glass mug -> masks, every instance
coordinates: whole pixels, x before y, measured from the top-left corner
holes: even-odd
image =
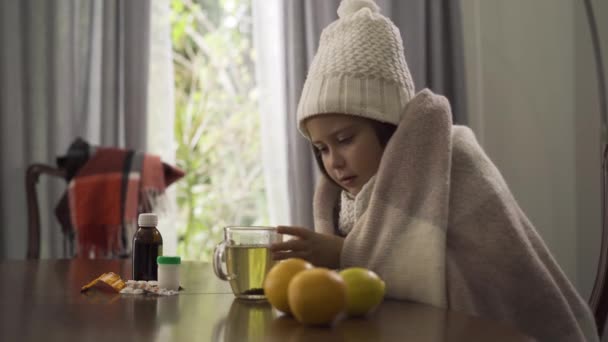
[[[276,232],[276,227],[246,226],[224,227],[224,239],[215,247],[213,259],[213,266],[216,276],[222,280],[229,281],[232,291],[237,298],[251,300],[266,300],[263,290],[263,283],[266,275],[275,263],[270,248],[273,243],[281,241],[281,235]],[[225,260],[226,272],[224,272],[222,265]]]

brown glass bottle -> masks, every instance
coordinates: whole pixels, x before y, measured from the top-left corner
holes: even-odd
[[[161,234],[156,227],[158,222],[156,214],[145,214],[140,214],[138,218],[138,228],[133,237],[132,272],[133,280],[157,280],[157,266],[156,257],[162,255],[162,247],[163,243]]]

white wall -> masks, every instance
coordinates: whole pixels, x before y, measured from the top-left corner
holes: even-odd
[[[585,298],[589,296],[595,275],[600,241],[600,160],[599,113],[595,72],[589,33],[582,1],[562,0],[463,0],[463,14],[470,123],[487,152],[500,169],[520,205],[530,218],[567,275]]]

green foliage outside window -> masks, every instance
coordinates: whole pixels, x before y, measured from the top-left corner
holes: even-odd
[[[268,218],[261,157],[259,118],[255,77],[255,53],[252,42],[252,31],[251,0],[173,0],[171,17],[175,83],[175,134],[177,142],[176,163],[187,172],[186,178],[176,183],[178,205],[180,212],[178,252],[183,258],[209,261],[213,248],[222,238],[222,228],[231,225],[258,225],[267,223]]]

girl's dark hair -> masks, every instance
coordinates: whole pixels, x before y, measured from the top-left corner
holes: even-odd
[[[392,136],[396,130],[397,126],[393,124],[381,122],[376,120],[366,119],[371,122],[375,131],[377,137],[381,146],[381,147],[385,148]],[[332,181],[333,183],[337,185],[329,175],[324,167],[320,151],[312,143],[311,145],[313,152],[317,165],[322,173],[326,176],[328,180]]]

